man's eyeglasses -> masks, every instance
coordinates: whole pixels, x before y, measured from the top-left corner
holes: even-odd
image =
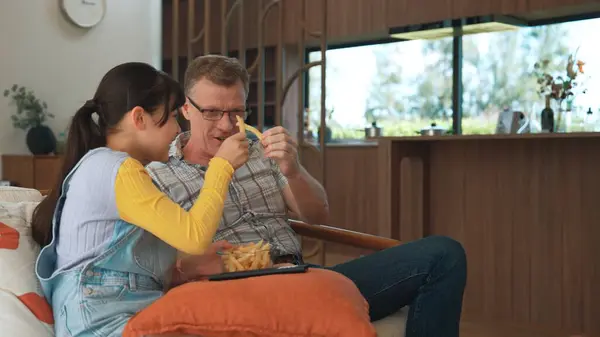
[[[202,108],[190,98],[187,97],[191,105],[197,109],[202,115],[204,119],[212,121],[217,121],[221,119],[225,113],[228,113],[231,121],[235,124],[237,121],[237,116],[241,117],[244,120],[250,115],[251,111],[250,109],[242,110],[238,109],[230,110],[223,110],[211,108]]]

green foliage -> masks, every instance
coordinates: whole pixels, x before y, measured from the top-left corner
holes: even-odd
[[[43,125],[48,118],[54,118],[54,115],[48,112],[48,107],[46,102],[38,99],[35,95],[33,91],[25,87],[14,84],[11,88],[4,91],[4,97],[9,97],[16,106],[17,110],[15,114],[11,115],[11,119],[14,127],[24,130],[28,130],[30,128]]]
[[[398,43],[394,45],[376,45],[371,48],[375,57],[376,67],[377,72],[372,81],[370,94],[367,103],[367,109],[365,113],[366,122],[370,124],[384,116],[397,116],[407,109],[403,100],[396,99],[401,90],[401,86],[403,83],[402,68],[398,66],[394,56],[401,56],[402,52]],[[390,48],[393,53],[390,53]]]

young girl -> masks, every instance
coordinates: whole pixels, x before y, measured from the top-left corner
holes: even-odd
[[[54,311],[56,336],[119,336],[130,317],[160,297],[164,293],[166,279],[175,261],[177,250],[190,254],[201,254],[211,243],[221,216],[228,187],[234,170],[244,164],[248,156],[248,145],[244,134],[238,133],[226,139],[215,157],[210,161],[205,184],[195,205],[187,212],[157,189],[143,167],[150,162],[168,160],[169,145],[180,130],[176,120],[177,111],[184,103],[185,97],[179,85],[165,74],[144,63],[124,63],[110,70],[101,81],[93,99],[89,100],[74,115],[68,137],[62,179],[36,210],[32,223],[34,239],[44,247],[36,263],[36,271],[46,297]]]

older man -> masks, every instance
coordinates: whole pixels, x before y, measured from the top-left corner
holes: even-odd
[[[298,163],[297,144],[284,128],[276,127],[265,131],[263,141],[251,141],[248,162],[234,173],[220,226],[214,241],[225,240],[234,244],[266,240],[273,246],[272,255],[275,263],[302,263],[302,256],[299,241],[288,223],[287,212],[292,211],[308,223],[328,223],[328,205],[324,188]],[[463,294],[466,280],[466,259],[462,246],[454,240],[444,237],[429,237],[365,256],[330,268],[352,279],[369,303],[371,320],[377,320],[395,312],[409,304],[406,337],[427,336],[458,336]],[[214,156],[224,139],[237,131],[236,116],[247,118],[246,100],[248,95],[249,76],[246,70],[236,59],[216,55],[200,56],[192,61],[186,70],[184,88],[188,98],[182,113],[190,123],[190,132],[183,133],[174,141],[167,164],[153,163],[147,168],[157,185],[184,208],[191,208],[201,189],[208,162]]]

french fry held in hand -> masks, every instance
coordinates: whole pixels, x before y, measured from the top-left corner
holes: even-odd
[[[247,131],[246,130],[251,132],[258,137],[259,141],[263,139],[263,134],[255,128],[249,125],[246,125],[244,121],[240,116],[236,116],[238,122],[237,124],[241,132],[245,133]]]
[[[271,267],[272,265],[270,254],[270,243],[264,243],[262,240],[258,242],[239,246],[232,249],[227,250],[222,253],[222,259],[224,264],[224,268],[226,272],[244,271],[262,269]]]

